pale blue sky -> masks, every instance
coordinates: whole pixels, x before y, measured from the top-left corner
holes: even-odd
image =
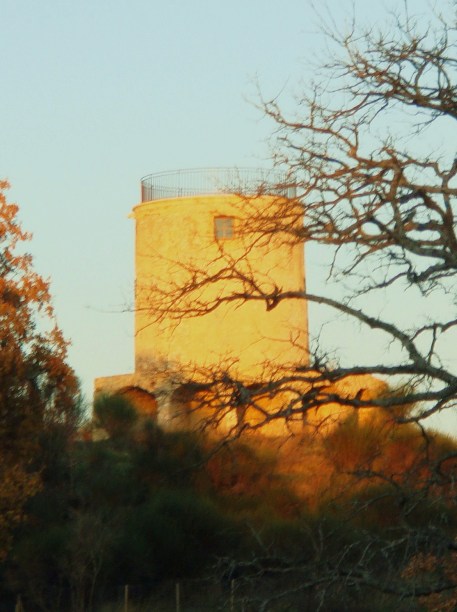
[[[138,201],[140,178],[147,173],[190,167],[219,166],[269,166],[267,140],[273,128],[254,106],[256,79],[267,96],[300,89],[312,80],[314,59],[325,46],[310,2],[301,0],[53,0],[0,0],[0,73],[2,93],[0,97],[0,175],[11,182],[10,199],[19,203],[24,227],[35,234],[30,248],[39,271],[50,278],[59,322],[71,344],[70,358],[88,396],[91,392],[93,377],[128,372],[133,369],[133,334],[132,315],[119,312],[131,301],[133,282],[133,222],[126,217]],[[401,8],[403,0],[391,0],[380,5],[364,0],[328,0],[327,7],[337,24],[351,18],[353,7],[359,20],[383,23],[388,8]],[[426,10],[427,2],[414,0],[414,10]],[[292,104],[291,98],[285,94],[285,104]]]

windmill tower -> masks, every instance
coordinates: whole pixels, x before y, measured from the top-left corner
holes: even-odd
[[[282,177],[251,169],[220,169],[188,170],[146,176],[141,181],[141,202],[135,206],[131,215],[136,227],[135,252],[136,273],[135,288],[135,372],[131,375],[96,379],[96,391],[125,392],[136,403],[156,413],[159,423],[169,426],[175,412],[176,389],[175,374],[181,372],[198,382],[207,370],[223,370],[244,381],[255,383],[269,375],[269,370],[307,362],[308,332],[306,301],[286,300],[273,309],[267,309],[263,300],[230,299],[248,291],[253,280],[261,291],[271,292],[274,287],[284,290],[303,290],[305,280],[304,253],[302,244],[290,244],[274,235],[268,241],[259,233],[258,222],[272,217],[271,210],[283,210],[293,194],[285,188],[278,188]],[[176,290],[185,286],[189,289],[178,300]],[[150,404],[146,395],[155,399]],[[297,223],[303,223],[300,213]]]

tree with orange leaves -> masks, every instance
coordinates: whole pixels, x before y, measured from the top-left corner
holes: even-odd
[[[77,382],[72,370],[66,362],[67,344],[55,321],[49,290],[49,283],[34,271],[31,256],[23,251],[23,245],[31,236],[23,230],[17,218],[19,206],[7,202],[5,192],[9,186],[6,181],[0,181],[0,559],[7,553],[11,530],[22,518],[24,502],[40,488],[40,435],[49,427],[74,425],[78,415]]]

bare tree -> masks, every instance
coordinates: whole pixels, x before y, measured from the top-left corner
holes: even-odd
[[[243,219],[239,229],[246,242],[246,254],[256,244],[320,244],[333,252],[333,262],[328,271],[327,292],[318,294],[300,287],[284,288],[275,280],[261,283],[243,257],[234,258],[221,246],[218,256],[208,268],[187,268],[187,280],[152,292],[150,305],[155,317],[180,318],[201,316],[230,303],[262,302],[269,311],[290,300],[307,300],[356,321],[369,344],[375,331],[389,349],[376,361],[370,361],[370,353],[359,363],[330,363],[316,347],[311,352],[309,365],[299,365],[286,376],[280,370],[263,385],[244,389],[244,397],[253,402],[256,394],[274,393],[285,387],[300,390],[289,405],[280,409],[277,416],[298,413],[334,401],[360,408],[374,406],[392,409],[413,404],[419,407],[409,419],[419,419],[455,406],[457,374],[445,359],[443,349],[455,344],[457,315],[454,293],[457,267],[457,241],[454,222],[457,188],[454,138],[457,113],[457,72],[455,13],[450,8],[450,15],[434,18],[433,24],[417,21],[407,15],[396,17],[389,33],[373,29],[361,35],[356,29],[343,36],[334,31],[326,32],[340,55],[322,66],[320,80],[301,95],[296,116],[283,113],[279,100],[262,100],[262,109],[275,123],[274,164],[287,171],[287,180],[275,189],[282,193],[293,186],[296,198],[279,198],[267,210],[252,206],[252,214],[245,214],[252,200],[246,195]],[[338,382],[363,373],[398,382],[398,377],[408,381],[408,393],[364,397],[362,393],[352,397],[338,391]],[[394,314],[404,310],[410,311],[406,324]],[[240,381],[230,381],[240,395]],[[307,394],[299,383],[306,383]],[[379,312],[385,303],[387,312]]]
[[[436,31],[428,23],[422,34],[412,18],[397,21],[390,35],[373,31],[361,37],[354,33],[333,39],[343,51],[343,57],[326,65],[331,89],[317,88],[302,100],[300,118],[292,119],[285,116],[276,101],[264,101],[265,110],[278,126],[277,164],[286,164],[297,181],[306,221],[303,227],[290,233],[299,241],[331,245],[335,250],[334,264],[329,276],[337,281],[346,280],[342,296],[336,299],[322,295],[306,294],[307,300],[328,306],[357,320],[363,329],[379,330],[398,351],[398,359],[333,369],[332,378],[361,373],[389,376],[405,375],[415,380],[414,390],[400,398],[389,396],[378,404],[392,406],[406,402],[421,402],[420,418],[447,407],[453,407],[457,380],[453,371],[443,365],[440,350],[445,342],[454,342],[456,321],[455,302],[453,298],[457,245],[454,226],[457,162],[451,142],[457,108],[455,37],[455,21],[438,20]],[[395,319],[372,314],[363,304],[368,293],[382,293],[381,301],[395,300],[401,309],[434,293],[440,295],[440,309],[401,326]],[[434,150],[433,131],[438,131],[443,139],[440,150]],[[270,231],[289,229],[271,219]],[[294,298],[277,290],[276,300]],[[335,108],[334,98],[342,104]]]
[[[278,417],[292,423],[326,406],[347,406],[359,410],[376,408],[387,420],[408,426],[414,423],[419,433],[421,457],[414,464],[416,483],[413,487],[404,474],[387,473],[370,463],[349,468],[353,477],[364,477],[385,488],[359,502],[358,510],[380,503],[381,498],[396,496],[399,518],[389,535],[342,547],[324,560],[325,569],[317,570],[318,553],[293,568],[308,577],[297,589],[365,588],[390,594],[410,603],[416,597],[440,596],[456,587],[450,572],[419,580],[420,554],[448,562],[455,552],[454,523],[444,511],[433,516],[447,516],[447,529],[438,529],[434,521],[416,527],[410,519],[421,502],[439,499],[447,509],[453,505],[455,446],[438,456],[422,421],[433,414],[456,408],[457,374],[449,356],[449,347],[455,346],[457,322],[457,238],[455,230],[457,199],[457,157],[455,153],[457,108],[457,32],[455,6],[444,16],[431,14],[426,23],[407,14],[392,17],[389,30],[352,31],[343,35],[333,28],[326,30],[331,46],[339,52],[321,66],[319,81],[301,94],[295,115],[285,113],[278,99],[262,99],[261,108],[274,122],[273,152],[275,165],[286,172],[285,182],[275,186],[275,193],[296,193],[295,197],[278,196],[269,208],[257,208],[248,195],[244,197],[239,231],[246,243],[246,257],[232,257],[222,244],[216,258],[205,268],[186,266],[178,284],[153,288],[150,305],[156,319],[198,317],[231,304],[262,303],[270,311],[290,300],[305,300],[355,322],[368,347],[362,361],[336,362],[321,351],[318,333],[307,362],[290,367],[270,367],[264,379],[248,383],[234,378],[227,370],[200,373],[193,406],[199,408],[198,397],[210,408],[213,422],[225,409],[254,410],[256,419],[238,420],[237,428],[261,428]],[[253,245],[273,245],[317,245],[332,252],[325,291],[320,293],[301,287],[282,287],[278,280],[260,281],[247,262]],[[344,382],[365,375],[387,382],[374,393],[348,392]],[[372,333],[383,338],[386,351],[371,353]],[[378,579],[375,568],[382,556],[386,561],[386,575]],[[279,575],[286,571],[282,565],[269,571]],[[257,195],[272,192],[268,185],[263,185]]]

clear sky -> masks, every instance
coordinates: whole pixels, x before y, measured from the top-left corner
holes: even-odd
[[[311,80],[315,58],[325,46],[311,3],[304,0],[62,0],[0,0],[0,176],[11,181],[10,200],[18,202],[24,227],[35,234],[30,248],[38,270],[51,280],[58,322],[71,342],[70,359],[89,397],[94,377],[133,371],[133,315],[123,312],[131,302],[133,285],[133,222],[127,218],[132,206],[138,203],[140,179],[144,174],[187,167],[269,165],[267,140],[273,127],[256,107],[256,80],[267,97],[302,88]],[[355,13],[362,22],[382,23],[388,9],[404,6],[402,0],[392,0],[382,4],[361,0],[328,0],[328,12],[340,26]],[[414,12],[427,10],[428,2],[414,0]],[[292,97],[285,95],[286,104],[293,105]]]

